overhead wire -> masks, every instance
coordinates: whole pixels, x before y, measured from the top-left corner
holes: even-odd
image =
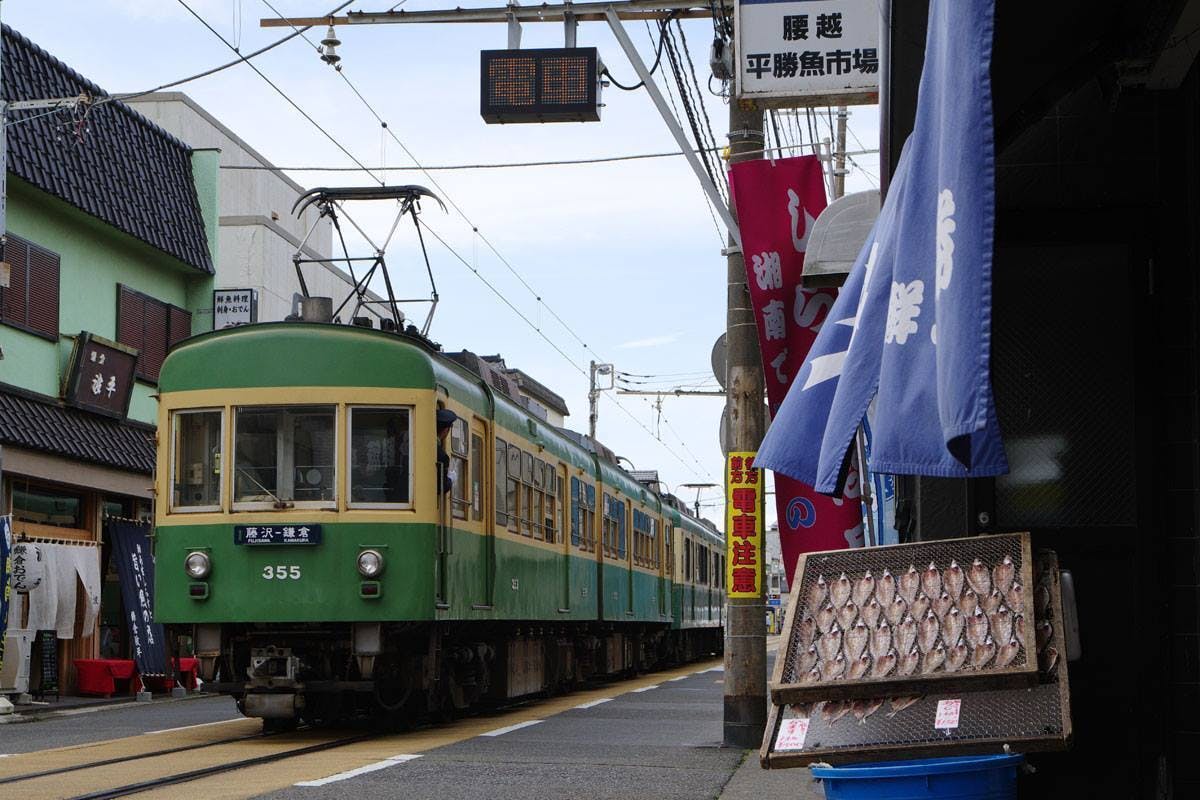
[[[605,65],[601,73],[603,76],[607,77],[614,87],[624,91],[635,91],[641,88],[645,85],[644,81],[640,80],[635,84],[631,86],[626,86],[620,83],[611,73]],[[660,34],[659,41],[655,50],[655,59],[649,71],[649,75],[653,76],[660,64],[665,38],[665,30],[660,24]],[[669,11],[667,18],[668,21],[677,12]]]
[[[311,26],[307,26],[268,44],[261,48],[243,56],[239,52],[239,58],[192,75],[162,84],[150,89],[127,93],[110,94],[89,103],[89,108],[93,109],[111,102],[131,100],[207,77],[243,63],[276,48],[309,30]],[[5,128],[28,123],[41,118],[59,113],[63,107],[59,106],[30,116],[24,116],[8,120],[4,124]],[[355,0],[348,0],[329,12],[331,16],[349,5]]]
[[[238,52],[240,62],[244,63],[252,69],[288,103],[354,163],[383,186],[385,182],[368,168],[356,157],[335,137],[331,134],[313,118],[250,60],[250,56],[243,56]],[[235,47],[219,32],[214,28],[184,0],[176,0],[182,6],[206,28],[233,52],[238,53]],[[298,30],[299,36],[303,34]],[[345,3],[342,7],[351,3]]]
[[[726,235],[724,230],[718,221],[714,207],[708,193],[702,191],[706,209],[709,215],[720,243],[724,247]],[[671,107],[673,116],[677,123],[681,118],[670,81],[663,80],[662,87],[665,91]],[[643,20],[649,38],[653,45],[653,35],[648,20]],[[660,23],[660,44],[665,40],[667,29]],[[697,148],[691,151],[698,154],[704,145],[696,141]],[[682,156],[684,151],[679,151]]]
[[[540,293],[536,291],[512,264],[504,257],[490,240],[466,214],[439,182],[421,163],[378,112],[353,83],[343,68],[336,72],[415,165],[439,191],[442,197],[458,214],[492,253],[535,299],[582,347],[590,352],[595,353],[571,326],[552,308],[543,300]],[[287,19],[267,0],[261,1],[281,19]],[[301,36],[311,46],[316,47],[307,37]]]
[[[500,299],[577,371],[586,376],[587,372],[568,355],[493,284],[489,281],[448,242],[422,219],[417,222],[488,287]],[[473,231],[537,299],[542,306],[590,352],[598,356],[533,289],[514,269],[470,220],[432,176],[428,176],[447,201],[471,227]],[[259,69],[247,61],[248,65],[310,122],[371,177],[384,183],[347,150]],[[376,118],[419,169],[424,170],[420,163],[403,142],[387,127],[387,123],[341,70],[336,71],[360,100]],[[229,42],[183,0],[176,0],[228,47],[233,48]],[[614,404],[648,434],[654,435],[634,414],[616,399],[612,398]],[[701,476],[671,447],[659,439],[660,444],[687,469],[697,476]],[[278,11],[266,0],[262,2],[282,18]],[[312,45],[300,30],[296,29],[305,41]]]
[[[448,252],[481,280],[488,289],[547,343],[582,376],[586,377],[590,374],[570,356],[524,313],[519,309],[490,281],[435,230],[422,219],[418,218],[419,224],[435,238]],[[694,475],[703,477],[707,473],[699,473],[665,442],[657,436],[629,410],[614,398],[610,398],[616,406],[648,434],[655,438],[669,453]]]

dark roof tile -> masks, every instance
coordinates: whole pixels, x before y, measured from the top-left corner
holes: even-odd
[[[60,114],[38,116],[39,112],[22,112],[14,116],[8,129],[8,171],[42,190],[207,274],[213,274],[213,264],[193,179],[189,147],[123,103],[115,101],[92,107],[84,118],[85,126],[78,134],[64,125]],[[86,93],[98,99],[108,94],[6,24],[3,28],[2,93],[6,101],[71,97]]]
[[[35,398],[17,390],[0,390],[0,444],[29,449],[148,475],[153,472],[155,455],[153,433],[150,428],[100,416],[62,405],[52,400]]]

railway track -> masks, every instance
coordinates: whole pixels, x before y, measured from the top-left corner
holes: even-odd
[[[70,800],[104,800],[129,796],[156,789],[184,783],[219,774],[271,763],[353,744],[373,738],[376,734],[361,734],[331,741],[314,744],[288,750],[163,776],[121,786],[74,796]]]
[[[15,783],[74,772],[156,757],[169,755],[255,739],[265,738],[268,734],[257,733],[214,741],[168,748],[142,753],[99,760],[82,764],[65,766],[34,772],[8,776],[0,778],[0,785]]]
[[[72,800],[96,800],[124,797],[196,780],[210,776],[275,762],[350,745],[376,737],[376,732],[353,735],[261,755],[164,775],[126,784],[72,796]],[[41,779],[136,762],[144,762],[157,758],[237,744],[249,741],[274,738],[283,734],[257,733],[160,749],[1,777],[0,786],[11,786],[12,791],[22,791],[22,785]]]

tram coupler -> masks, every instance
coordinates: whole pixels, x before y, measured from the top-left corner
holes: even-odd
[[[248,717],[255,717],[267,719],[293,719],[297,717],[305,705],[303,695],[292,693],[253,693],[249,692],[245,695],[243,713]]]

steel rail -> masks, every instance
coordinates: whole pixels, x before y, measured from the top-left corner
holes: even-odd
[[[228,763],[202,768],[72,797],[71,800],[106,800],[128,796],[160,788],[189,782],[213,775],[229,772],[341,747],[374,738],[375,734],[364,734],[350,737]]]
[[[150,758],[260,738],[271,734],[258,733],[244,736],[228,738],[205,743],[200,743],[117,757],[75,765],[54,768],[41,771],[10,776],[0,778],[0,785],[26,781],[34,779]]]

